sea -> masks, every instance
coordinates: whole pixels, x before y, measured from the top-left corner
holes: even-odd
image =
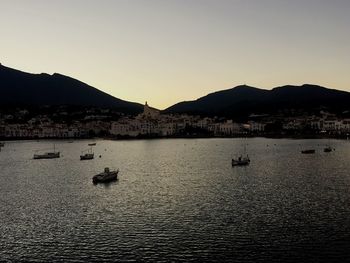
[[[12,141],[6,142],[0,153],[0,262],[343,262],[350,259],[350,140],[323,139],[213,138],[207,139],[99,140],[69,140]],[[92,178],[106,167],[119,171],[118,181],[107,184],[92,184]],[[33,154],[52,150],[53,146],[62,153],[60,158],[47,160],[33,160]],[[251,162],[248,166],[232,167],[231,160],[241,154],[248,154]],[[80,161],[80,154],[91,147],[87,145],[94,142],[95,160]],[[315,149],[315,154],[300,154],[304,149]],[[328,153],[322,151],[328,144],[336,150]]]

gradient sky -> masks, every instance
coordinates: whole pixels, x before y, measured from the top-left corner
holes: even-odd
[[[150,105],[163,109],[179,101],[196,99],[209,93],[243,84],[269,89],[281,85],[310,83],[350,91],[350,0],[169,0],[29,0],[0,0],[0,62],[7,66],[33,73],[45,72],[50,73],[58,72],[78,79],[121,99],[143,103],[147,100]]]

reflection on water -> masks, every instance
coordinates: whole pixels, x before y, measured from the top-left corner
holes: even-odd
[[[336,152],[324,153],[323,148],[329,140],[277,140],[257,138],[253,139],[200,139],[182,140],[98,141],[94,148],[96,159],[83,162],[79,160],[80,152],[86,148],[89,141],[76,141],[72,143],[57,141],[56,146],[61,152],[61,158],[50,160],[32,160],[34,150],[52,147],[52,141],[8,142],[0,153],[0,205],[0,257],[1,261],[67,262],[165,261],[270,262],[283,262],[335,260],[342,260],[349,257],[350,223],[350,142],[331,140],[332,147],[336,148]],[[102,171],[107,166],[113,169],[120,168],[119,180],[107,185],[92,185],[92,176]],[[252,163],[246,167],[231,167],[231,157],[244,151],[245,144]],[[316,154],[303,155],[299,152],[305,148],[316,148]]]

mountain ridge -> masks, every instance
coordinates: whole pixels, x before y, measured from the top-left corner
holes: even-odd
[[[302,85],[287,85],[275,87],[269,90],[246,85],[241,85],[228,89],[213,92],[194,100],[178,102],[162,111],[164,113],[183,113],[207,116],[219,116],[237,118],[245,118],[251,114],[275,114],[281,111],[297,111],[316,112],[322,109],[328,109],[335,112],[350,111],[350,92],[327,88],[319,85],[309,84]],[[91,106],[105,108],[113,108],[123,113],[130,114],[142,113],[143,105],[138,103],[125,101],[114,97],[83,82],[72,77],[57,73],[50,74],[44,73],[34,74],[10,68],[0,64],[0,106],[29,106],[60,105]]]
[[[282,110],[297,110],[314,111],[321,108],[328,108],[335,111],[348,110],[350,103],[350,94],[349,92],[326,88],[318,85],[307,84],[301,85],[287,85],[276,87],[270,90],[262,89],[245,85],[240,85],[233,88],[214,92],[207,95],[191,101],[185,101],[177,103],[164,110],[165,113],[184,113],[204,115],[213,115],[231,117],[246,117],[250,114],[255,113],[269,113],[274,114]]]
[[[98,107],[113,108],[125,113],[138,113],[142,111],[142,105],[138,103],[125,101],[114,97],[98,89],[72,77],[57,73],[51,75],[46,73],[33,74],[4,66],[0,63],[0,90],[2,95],[0,98],[1,105],[30,106],[55,105],[93,106]]]

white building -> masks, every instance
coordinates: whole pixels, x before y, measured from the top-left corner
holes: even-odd
[[[323,125],[323,129],[327,131],[341,131],[342,125],[342,121],[336,119],[332,119],[330,120],[324,120]]]
[[[350,132],[350,119],[345,119],[343,120],[342,121],[342,126],[341,130],[344,132]]]
[[[296,120],[292,120],[287,122],[282,125],[282,128],[285,130],[290,130],[294,131],[303,129],[304,125],[303,120],[302,120],[294,119]]]
[[[243,125],[239,123],[236,123],[231,120],[227,120],[226,122],[222,123],[217,123],[209,125],[209,130],[213,132],[215,136],[216,135],[230,135],[241,134],[243,131]]]
[[[156,109],[151,107],[145,102],[143,113],[139,114],[137,117],[137,119],[158,119],[160,115],[160,111]]]
[[[139,121],[137,120],[125,118],[117,122],[112,122],[111,125],[110,134],[115,135],[128,136],[135,137],[140,134],[140,128]]]
[[[264,132],[265,130],[265,128],[266,124],[264,123],[257,122],[251,121],[249,122],[248,123],[248,128],[250,132]]]
[[[163,122],[165,123],[160,123],[158,127],[159,131],[159,135],[164,136],[169,136],[174,135],[177,131],[177,124],[175,123],[169,123]]]

